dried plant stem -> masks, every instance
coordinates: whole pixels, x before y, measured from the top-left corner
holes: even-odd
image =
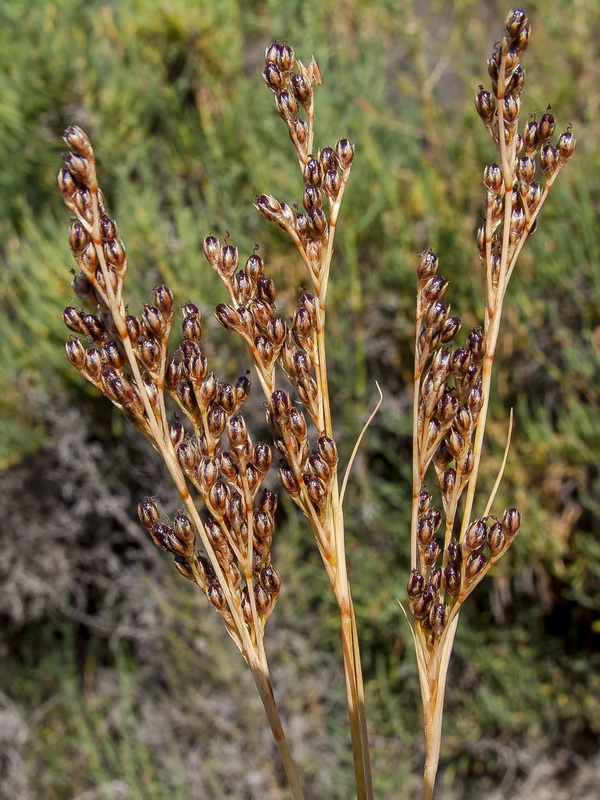
[[[422,253],[417,272],[417,292],[413,422],[413,471],[411,533],[411,574],[407,585],[423,706],[425,741],[425,763],[422,800],[431,800],[439,761],[444,699],[448,666],[462,604],[491,568],[507,550],[520,529],[521,517],[517,508],[507,508],[501,518],[490,513],[508,456],[508,442],[495,483],[484,503],[483,517],[473,516],[491,394],[492,374],[509,280],[526,239],[534,231],[538,215],[557,176],[573,152],[575,140],[568,128],[552,146],[556,122],[548,108],[539,123],[531,116],[520,135],[518,128],[525,74],[520,62],[532,34],[526,14],[517,8],[505,18],[505,34],[487,63],[492,85],[491,93],[481,87],[476,96],[476,109],[496,146],[499,164],[489,164],[484,171],[485,199],[485,225],[478,230],[477,243],[486,281],[483,322],[468,334],[465,347],[448,347],[460,329],[460,318],[448,316],[449,308],[442,299],[448,285],[444,277],[437,274],[438,258],[431,250]],[[441,505],[437,509],[425,482],[431,465],[435,468]],[[534,181],[537,154],[545,182],[543,187]],[[445,518],[443,550],[435,537]],[[454,533],[463,492],[465,496],[458,533]]]
[[[443,712],[445,695],[447,673],[459,616],[458,612],[445,631],[446,640],[443,648],[440,648],[438,657],[431,662],[423,672],[419,668],[423,713],[423,719],[425,739],[425,761],[423,777],[422,800],[432,800],[440,753],[442,733]]]
[[[272,734],[278,750],[290,789],[295,800],[304,800],[304,796],[295,765],[289,747],[281,721],[273,690],[268,668],[264,659],[256,660],[252,659],[248,662],[251,670],[268,719]]]

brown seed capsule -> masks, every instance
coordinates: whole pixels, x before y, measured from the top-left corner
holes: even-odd
[[[266,616],[271,608],[271,599],[269,593],[259,585],[255,584],[254,591],[256,606],[258,612],[260,616]]]
[[[413,569],[407,583],[407,593],[409,598],[413,599],[419,596],[423,591],[425,584],[424,576],[417,570]]]
[[[73,152],[69,152],[64,159],[64,165],[74,179],[84,184],[88,184],[91,182],[93,174],[93,166],[87,158],[77,155]]]
[[[78,189],[80,185],[78,181],[76,181],[67,169],[64,167],[58,172],[57,179],[59,189],[65,200],[69,205],[75,193]]]
[[[295,477],[291,468],[286,465],[282,465],[279,469],[279,478],[285,490],[293,497],[298,497],[299,493],[299,487]]]
[[[213,372],[209,372],[198,387],[199,400],[203,407],[206,408],[216,396],[218,388],[217,380]]]
[[[253,286],[243,270],[239,270],[234,277],[231,286],[233,295],[238,305],[243,306],[247,303],[251,296],[253,290]]]
[[[274,348],[280,348],[284,341],[287,335],[287,328],[285,323],[282,318],[277,316],[270,319],[266,326],[265,331],[267,337]]]
[[[248,396],[250,391],[251,386],[251,382],[247,375],[244,375],[237,378],[235,385],[235,392],[236,402],[238,407],[243,403]]]
[[[255,202],[255,206],[259,212],[267,219],[278,222],[281,218],[282,208],[281,204],[271,195],[263,195],[257,196]]]
[[[141,360],[148,369],[153,370],[158,367],[161,355],[161,349],[155,339],[148,337],[141,337],[137,343],[137,349]]]
[[[194,581],[195,579],[193,572],[187,560],[182,556],[176,555],[173,562],[175,567],[182,576],[191,581]]]
[[[181,512],[177,512],[173,519],[173,527],[177,538],[187,546],[193,545],[195,538],[195,530],[188,516]]]
[[[95,348],[90,348],[86,353],[84,369],[86,375],[89,379],[97,382],[99,380],[102,367],[102,358],[99,350]]]
[[[270,594],[275,595],[279,594],[281,587],[281,579],[279,574],[270,564],[263,569],[260,575],[260,581],[263,588]]]
[[[521,65],[517,64],[510,79],[506,88],[506,94],[509,94],[515,97],[520,97],[524,88],[525,78],[525,72]]]
[[[249,281],[254,285],[255,285],[260,278],[264,276],[264,264],[263,259],[259,257],[255,252],[247,260],[245,264],[244,271]]]
[[[104,364],[118,370],[123,367],[123,358],[116,342],[112,341],[105,342],[101,350],[101,356]]]
[[[268,445],[262,442],[258,442],[254,447],[252,457],[252,462],[260,474],[264,475],[269,471],[272,461],[272,455],[271,450]]]
[[[221,435],[225,428],[226,422],[226,415],[222,405],[215,403],[209,406],[206,420],[208,431],[212,437],[216,439]]]
[[[119,405],[126,406],[132,402],[133,398],[133,393],[131,384],[116,370],[112,368],[106,368],[102,370],[101,376],[103,385],[103,389],[110,400]]]
[[[322,239],[326,237],[328,228],[326,217],[322,210],[318,208],[312,208],[307,213],[308,231],[311,237],[315,239]]]
[[[437,406],[437,411],[440,421],[445,425],[449,424],[454,418],[459,408],[458,401],[454,393],[451,390],[444,393]]]
[[[228,606],[221,586],[215,581],[211,580],[208,585],[206,593],[209,602],[218,612],[224,612]]]
[[[172,552],[171,547],[171,538],[175,535],[172,529],[169,525],[160,522],[156,522],[150,531],[152,539],[157,547],[167,552]]]
[[[229,493],[226,485],[223,481],[219,480],[211,487],[207,501],[209,505],[211,513],[218,519],[222,519],[225,513],[228,496]]]
[[[526,156],[532,158],[535,154],[540,142],[538,131],[538,123],[533,119],[527,122],[524,128],[523,134],[523,138]]]
[[[342,180],[340,174],[335,170],[330,170],[325,173],[322,184],[322,188],[330,199],[334,202],[337,200],[342,186]]]
[[[503,114],[505,122],[515,122],[519,115],[521,107],[521,98],[510,95],[504,97],[502,108],[503,108]]]
[[[492,94],[480,86],[479,90],[476,95],[475,102],[476,110],[481,119],[486,123],[490,123],[494,117],[496,106],[496,101]]]
[[[564,163],[572,154],[576,143],[576,139],[569,130],[568,130],[559,136],[557,143],[557,150],[560,163]]]
[[[209,236],[204,239],[203,247],[205,256],[210,264],[216,269],[220,269],[222,264],[222,247],[218,239],[213,236]]]
[[[413,616],[417,619],[423,619],[428,616],[429,612],[434,601],[434,595],[430,588],[426,588],[430,585],[426,584],[423,592],[416,597],[412,605]]]
[[[231,277],[237,268],[239,263],[239,255],[237,247],[228,244],[222,248],[221,257],[219,268],[220,273],[226,277]]]
[[[447,622],[448,616],[447,607],[442,603],[435,603],[431,608],[429,615],[429,622],[432,629],[435,634],[438,635],[442,632]]]
[[[504,548],[506,544],[506,536],[503,529],[502,523],[496,522],[490,526],[488,532],[488,542],[491,555],[494,556],[498,555]]]
[[[282,390],[277,390],[271,395],[270,402],[270,407],[273,414],[276,419],[285,418],[290,414],[291,402],[289,395]]]
[[[434,533],[433,522],[427,515],[420,518],[417,525],[417,538],[420,545],[424,547],[433,539]]]
[[[152,530],[154,526],[159,520],[159,511],[155,501],[151,498],[147,497],[138,504],[138,516],[143,526],[149,530]]]
[[[310,336],[314,322],[313,318],[306,308],[300,307],[295,314],[293,320],[292,332],[297,341],[301,344]]]
[[[314,477],[309,473],[304,473],[303,479],[306,486],[307,492],[311,500],[318,509],[322,509],[324,507],[327,500],[327,491],[325,483],[321,479]]]
[[[503,187],[503,180],[501,168],[496,164],[487,165],[484,171],[484,184],[488,190],[493,193],[498,193]]]
[[[486,524],[481,520],[477,520],[470,525],[466,532],[463,547],[467,554],[480,551],[486,543],[488,533]]]
[[[275,105],[278,115],[285,121],[289,123],[293,122],[298,112],[298,104],[294,95],[286,91],[282,91],[275,94]]]
[[[172,314],[173,308],[173,293],[165,284],[159,284],[154,287],[154,294],[155,304],[161,314],[165,320],[169,320]]]
[[[309,158],[303,168],[303,178],[306,185],[309,186],[318,188],[321,184],[323,175],[323,170],[318,160],[314,158]]]
[[[266,85],[274,93],[279,92],[285,84],[285,79],[283,74],[276,64],[272,61],[267,62],[262,74]]]
[[[304,120],[300,119],[295,119],[293,123],[293,133],[297,141],[300,146],[305,146],[308,136],[308,125]],[[290,130],[290,137],[292,134]]]
[[[504,26],[507,34],[511,39],[517,38],[525,26],[529,23],[525,12],[519,9],[514,9],[509,12],[504,22]]]
[[[474,425],[473,419],[469,409],[462,404],[457,410],[454,422],[456,428],[465,438],[472,432]]]
[[[540,163],[543,174],[547,179],[553,176],[558,164],[558,154],[555,148],[549,144],[543,144],[540,153]]]
[[[83,309],[79,309],[69,306],[64,309],[63,314],[63,321],[70,330],[76,333],[87,335],[87,331],[83,323],[83,319],[85,315]]]
[[[233,413],[238,404],[234,387],[229,382],[219,382],[217,390],[216,400],[223,408],[227,415],[229,415]]]
[[[310,85],[303,75],[299,74],[292,75],[291,84],[292,90],[296,99],[303,107],[307,107],[310,103],[312,95],[312,89]]]
[[[79,370],[83,370],[86,362],[86,351],[79,339],[71,339],[65,343],[65,347],[67,358],[74,367]]]
[[[167,363],[165,371],[165,387],[170,392],[174,392],[178,384],[183,379],[183,366],[181,362],[174,358],[172,358]]]
[[[335,152],[337,160],[342,170],[347,170],[351,165],[354,159],[355,151],[354,146],[346,139],[340,139],[335,146]]]
[[[311,377],[302,376],[298,378],[297,388],[300,399],[305,406],[309,408],[316,402],[318,395],[318,391],[316,382]]]
[[[332,473],[331,469],[324,459],[318,455],[314,454],[308,458],[308,464],[311,474],[323,481],[326,486],[332,479]]]
[[[452,564],[448,564],[443,571],[443,578],[442,582],[443,586],[453,598],[457,594],[460,589],[460,569]]]
[[[521,515],[517,508],[510,508],[505,511],[502,522],[505,533],[510,540],[515,537],[519,531],[521,523]]]
[[[185,439],[177,446],[176,454],[180,465],[187,473],[194,473],[197,466],[199,457],[198,453],[198,449],[194,441],[190,439]]]
[[[265,60],[268,64],[269,60],[274,63],[284,72],[288,72],[293,68],[295,56],[292,48],[285,42],[277,42],[277,41],[267,48],[266,53]]]
[[[169,437],[173,448],[176,449],[179,444],[183,441],[185,434],[185,430],[183,424],[179,420],[175,419],[169,423]]]
[[[537,128],[538,139],[542,144],[549,143],[556,129],[556,121],[554,116],[548,109],[542,116],[539,121]]]
[[[227,434],[232,447],[237,448],[245,446],[248,440],[248,434],[246,424],[244,418],[240,415],[236,415],[227,420]]]
[[[448,562],[455,567],[460,568],[462,561],[462,545],[453,538],[448,545],[446,550],[448,558]]]
[[[463,437],[453,425],[446,434],[445,441],[448,451],[457,461],[461,456],[465,447],[465,442]]]
[[[111,239],[103,243],[103,250],[104,256],[107,262],[120,270],[120,268],[124,267],[126,262],[126,251],[122,242],[117,239]]]
[[[431,304],[435,301],[440,300],[446,290],[448,283],[444,277],[436,274],[429,279],[425,284],[422,290],[422,296],[424,300]]]
[[[431,540],[425,547],[422,555],[424,567],[428,568],[432,567],[436,562],[439,556],[440,550],[439,546],[435,540]]]
[[[277,497],[276,493],[268,489],[264,489],[260,498],[258,505],[259,510],[263,511],[272,515],[275,514],[277,507]]]
[[[209,492],[216,482],[219,476],[219,471],[215,462],[214,458],[206,457],[201,458],[196,471],[197,479],[204,493]]]
[[[481,552],[472,552],[467,559],[465,567],[465,575],[468,580],[472,580],[485,568],[487,561],[486,556]]]

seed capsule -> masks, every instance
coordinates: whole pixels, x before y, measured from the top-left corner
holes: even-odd
[[[418,571],[413,569],[407,583],[407,593],[409,598],[413,599],[417,597],[422,593],[425,583],[423,575]]]
[[[451,564],[448,564],[443,571],[443,586],[453,598],[458,592],[460,588],[460,570],[455,566]]]
[[[465,567],[465,574],[468,580],[474,579],[484,568],[487,562],[486,556],[480,552],[473,552],[468,558]]]
[[[275,595],[279,594],[281,587],[281,579],[279,574],[273,567],[269,565],[262,570],[260,577],[262,587],[270,594]]]

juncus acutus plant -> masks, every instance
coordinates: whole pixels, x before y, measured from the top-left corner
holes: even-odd
[[[95,157],[88,135],[73,125],[64,134],[68,148],[58,185],[71,213],[69,243],[80,272],[74,277],[73,289],[86,308],[67,306],[62,317],[72,333],[65,347],[70,363],[113,402],[159,454],[181,498],[181,509],[169,518],[151,497],[139,502],[139,517],[154,543],[169,554],[181,576],[198,586],[220,617],[255,679],[293,797],[303,798],[302,783],[287,743],[271,681],[265,645],[265,627],[285,583],[272,558],[277,494],[263,485],[276,454],[280,484],[302,512],[311,531],[339,609],[344,670],[357,799],[373,798],[366,711],[356,622],[347,571],[343,503],[349,469],[340,470],[328,379],[326,341],[327,297],[339,214],[355,156],[354,144],[344,138],[321,148],[315,145],[315,89],[322,79],[315,59],[305,66],[286,42],[276,42],[267,49],[263,78],[290,137],[305,188],[294,206],[262,193],[254,202],[260,214],[286,231],[305,267],[306,285],[290,308],[278,307],[276,286],[257,248],[242,258],[232,242],[209,235],[204,242],[205,258],[223,282],[225,295],[214,314],[224,328],[243,339],[265,406],[270,442],[258,441],[241,409],[250,391],[250,370],[233,384],[220,379],[210,367],[203,345],[203,325],[198,305],[188,300],[177,306],[167,285],[154,286],[151,300],[137,316],[128,311],[124,290],[128,255],[98,184]],[[467,597],[513,542],[522,524],[518,509],[495,510],[494,499],[507,458],[498,467],[498,480],[484,499],[477,492],[494,360],[508,285],[520,253],[555,180],[574,150],[575,140],[569,128],[558,135],[551,110],[522,124],[521,101],[526,76],[521,63],[532,32],[525,13],[514,9],[505,19],[503,36],[487,63],[491,86],[476,91],[476,108],[497,150],[496,162],[484,167],[485,214],[476,242],[485,279],[485,295],[481,323],[460,339],[461,322],[444,299],[448,283],[438,271],[438,257],[429,249],[418,257],[414,389],[412,513],[407,603],[402,602],[414,639],[422,698],[426,753],[422,799],[432,798],[439,758],[446,677],[460,610]]]

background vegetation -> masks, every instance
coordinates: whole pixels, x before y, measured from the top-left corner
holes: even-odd
[[[71,299],[65,210],[55,185],[65,124],[77,122],[93,137],[107,199],[129,251],[131,308],[138,308],[159,278],[170,284],[179,300],[193,299],[203,310],[220,373],[234,377],[246,368],[241,353],[211,319],[210,308],[224,296],[200,252],[204,235],[230,233],[245,255],[259,241],[270,270],[294,292],[303,279],[285,236],[259,219],[251,203],[263,191],[294,203],[301,195],[290,145],[260,76],[264,47],[286,37],[306,63],[314,52],[325,80],[317,99],[319,146],[348,135],[358,152],[339,227],[330,333],[339,435],[347,454],[380,382],[387,398],[362,451],[348,502],[350,564],[362,635],[378,797],[403,799],[414,796],[422,754],[415,658],[395,598],[403,596],[407,571],[411,355],[416,254],[428,245],[438,251],[454,309],[471,325],[480,318],[481,279],[474,241],[482,200],[481,171],[493,152],[471,101],[509,6],[481,0],[379,0],[251,0],[88,0],[5,0],[0,6],[0,468],[0,578],[0,799],[42,798],[197,799],[286,797],[261,710],[233,647],[200,594],[174,574],[135,522],[136,500],[149,493],[175,506],[166,478],[149,451],[65,362],[60,311]],[[526,8],[534,26],[524,107],[541,114],[550,102],[563,130],[571,121],[580,144],[549,202],[512,286],[496,382],[489,452],[501,453],[510,406],[517,417],[501,503],[520,505],[524,529],[511,553],[479,590],[461,624],[450,673],[440,798],[599,798],[600,564],[598,455],[600,451],[599,88],[600,5],[593,0],[531,0]],[[290,734],[313,798],[348,800],[351,774],[335,616],[313,545],[291,507],[283,506],[276,548],[285,588],[270,629],[270,655]]]

